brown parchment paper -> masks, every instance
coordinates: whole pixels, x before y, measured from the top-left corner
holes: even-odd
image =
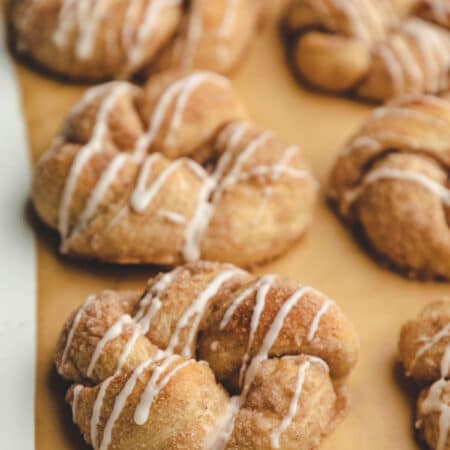
[[[359,363],[349,382],[353,406],[347,418],[323,445],[322,450],[403,450],[420,448],[413,436],[413,412],[415,393],[410,383],[405,382],[397,362],[397,342],[400,325],[413,316],[429,301],[450,293],[450,284],[424,283],[409,281],[379,266],[357,243],[329,209],[322,195],[317,208],[314,221],[307,235],[282,258],[256,269],[257,273],[277,272],[320,289],[336,300],[353,319],[361,337],[361,351]],[[156,269],[149,267],[116,267],[61,258],[57,253],[57,236],[40,225],[29,211],[30,224],[36,231],[38,278],[38,343],[36,393],[36,450],[77,450],[87,449],[71,420],[69,408],[64,402],[65,386],[54,373],[52,358],[58,333],[69,314],[91,293],[104,289],[143,288],[146,280]],[[292,78],[286,66],[276,24],[272,23],[256,41],[233,81],[256,122],[277,131],[290,142],[300,144],[320,181],[324,184],[329,169],[338,149],[368,115],[371,107],[340,98],[326,96],[304,90]],[[68,109],[87,87],[65,84],[17,63],[16,68],[19,80],[33,163],[48,146]],[[13,158],[15,149],[9,149]]]

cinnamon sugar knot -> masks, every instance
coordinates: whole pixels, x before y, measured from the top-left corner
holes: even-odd
[[[450,450],[450,384],[448,380],[450,375],[450,299],[432,303],[425,307],[417,319],[408,322],[402,327],[399,344],[400,356],[406,371],[407,376],[411,376],[419,385],[426,385],[420,394],[417,405],[417,420],[416,425],[430,448],[437,450]]]
[[[342,218],[357,231],[381,258],[412,277],[450,279],[450,191],[449,186],[450,164],[450,103],[446,97],[415,95],[400,98],[374,111],[369,119],[343,149],[332,170],[328,195]]]
[[[13,32],[13,41],[18,52],[30,58],[48,70],[72,79],[98,81],[121,78],[172,68],[188,70],[199,68],[224,73],[230,72],[241,60],[256,32],[267,7],[264,0],[99,0],[94,2],[87,0],[18,0],[10,3],[10,20]]]
[[[200,258],[227,261],[246,266],[272,258],[285,250],[302,235],[310,221],[317,192],[317,184],[297,147],[287,145],[271,131],[261,130],[245,119],[245,112],[227,79],[211,72],[165,72],[152,78],[144,89],[125,82],[113,82],[90,89],[68,115],[61,132],[50,149],[43,156],[36,167],[32,192],[34,206],[41,219],[51,227],[60,230],[61,250],[65,253],[121,263],[152,263],[174,265]]]
[[[361,98],[378,101],[392,98],[407,93],[438,93],[448,88],[450,64],[450,10],[447,0],[292,0],[285,16],[284,25],[289,58],[297,75],[311,85],[328,91],[351,93]]]
[[[144,293],[107,291],[89,298],[66,323],[57,346],[56,361],[58,372],[65,378],[76,383],[68,390],[67,399],[72,406],[74,422],[80,427],[86,441],[96,450],[197,448],[212,449],[271,448],[307,450],[318,445],[324,436],[330,432],[346,411],[347,403],[343,382],[357,361],[358,340],[353,327],[339,307],[315,289],[270,274],[256,278],[249,273],[229,264],[196,262],[153,277]]]

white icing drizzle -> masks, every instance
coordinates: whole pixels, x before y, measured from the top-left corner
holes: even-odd
[[[259,289],[261,285],[262,279],[258,279],[252,286],[246,289],[234,299],[234,300],[226,311],[222,320],[219,326],[219,329],[222,330],[226,327],[237,309],[242,303],[254,290]]]
[[[446,205],[450,205],[450,190],[438,182],[426,175],[415,171],[389,168],[384,168],[372,171],[364,178],[362,185],[346,193],[346,198],[350,205],[355,202],[363,192],[364,187],[380,180],[397,180],[413,182],[419,185],[438,196],[441,201]]]
[[[389,43],[391,48],[394,53],[397,60],[402,67],[405,81],[408,83],[408,91],[419,92],[423,90],[424,80],[424,75],[421,67],[409,43],[405,39],[403,35],[396,34],[391,37],[391,39]]]
[[[94,154],[102,150],[102,144],[107,135],[109,117],[116,104],[122,96],[131,91],[131,85],[124,83],[114,83],[110,92],[103,100],[98,110],[94,129],[91,140],[79,150],[70,168],[63,191],[59,211],[59,225],[58,225],[62,240],[62,246],[64,249],[64,242],[69,233],[69,217],[70,209],[74,193],[81,173],[85,165]],[[86,97],[88,100],[95,96],[95,93],[90,92]]]
[[[393,10],[390,2],[377,1],[375,4],[372,0],[363,0],[362,2],[364,7],[362,9],[362,13],[366,15],[369,24],[372,32],[373,39],[377,40],[384,39],[386,32],[386,27],[384,19],[382,13],[382,8],[386,9],[386,13],[392,18],[395,14]]]
[[[375,50],[384,64],[390,76],[393,83],[393,89],[395,95],[399,95],[404,92],[405,83],[404,76],[403,68],[395,53],[388,44],[382,43]]]
[[[448,87],[448,73],[450,66],[450,47],[449,38],[435,27],[419,19],[411,18],[403,23],[398,33],[392,35],[388,41],[382,42],[374,51],[379,55],[392,79],[394,89],[394,93],[398,95],[406,91],[420,92],[424,90],[432,92],[438,92]]]
[[[63,0],[59,16],[57,27],[53,36],[53,41],[57,46],[62,47],[69,44],[72,33],[78,33],[78,37],[75,44],[75,55],[81,60],[85,60],[92,56],[95,46],[100,24],[108,12],[108,2],[101,0],[94,2],[71,0]]]
[[[184,159],[179,159],[168,165],[160,172],[147,189],[146,186],[153,165],[156,159],[160,159],[160,155],[157,152],[148,157],[144,163],[140,172],[136,187],[131,197],[131,206],[136,212],[141,213],[147,209],[168,179],[184,162]]]
[[[157,398],[159,394],[174,376],[183,368],[195,362],[194,360],[188,360],[176,365],[160,379],[161,374],[175,361],[180,358],[175,355],[168,357],[162,364],[155,369],[145,389],[135,410],[134,416],[134,420],[137,425],[142,425],[146,423],[148,419],[153,402]]]
[[[120,371],[123,367],[125,365],[126,361],[132,350],[138,338],[141,334],[140,328],[136,327],[131,335],[118,359],[118,364],[117,368],[116,373]]]
[[[76,19],[81,20],[85,19],[90,11],[87,9],[89,6],[88,2],[77,2],[77,0],[64,0],[61,5],[57,27],[53,36],[53,40],[55,44],[61,47],[67,45],[70,33],[75,30],[76,24],[77,26]]]
[[[186,218],[182,215],[176,212],[163,209],[158,210],[158,215],[168,220],[168,221],[178,225],[182,225],[186,224]]]
[[[224,63],[228,62],[231,58],[231,49],[228,45],[228,40],[233,36],[233,32],[236,26],[239,9],[240,0],[227,0],[223,17],[223,19],[217,31],[217,35],[221,40],[218,45],[216,53],[218,60]]]
[[[317,312],[312,322],[309,330],[307,335],[307,339],[310,343],[313,340],[316,334],[322,318],[329,310],[332,305],[333,305],[333,301],[329,299],[328,299],[323,302],[323,303],[321,307]]]
[[[426,339],[424,344],[418,349],[411,363],[411,370],[414,368],[418,360],[429,350],[443,339],[450,336],[450,324],[448,324],[431,337]]]
[[[439,419],[439,435],[436,450],[445,450],[448,435],[450,428],[450,407],[442,399],[442,395],[447,384],[447,382],[443,377],[432,385],[427,396],[423,402],[421,407],[423,414],[429,414],[437,411],[440,414]]]
[[[256,151],[261,146],[272,136],[272,132],[266,132],[259,135],[249,143],[245,149],[240,153],[226,177],[222,179],[224,173],[233,156],[232,152],[235,147],[244,136],[248,126],[248,124],[236,127],[231,136],[227,149],[220,159],[217,165],[216,170],[211,177],[205,179],[203,186],[199,193],[197,208],[191,221],[186,228],[185,243],[183,249],[183,255],[186,261],[192,261],[197,260],[200,256],[200,247],[203,236],[208,226],[214,212],[217,204],[224,190],[239,182],[239,178],[242,166]]]
[[[53,36],[53,42],[59,47],[66,47],[71,41],[71,37],[74,33],[78,33],[75,45],[75,56],[82,60],[89,59],[93,54],[97,43],[97,39],[100,35],[100,27],[109,12],[110,4],[104,0],[91,1],[63,0],[60,11],[57,26]],[[120,36],[129,64],[134,67],[140,64],[145,56],[145,46],[154,34],[161,15],[165,9],[177,7],[181,7],[181,0],[149,0],[140,25],[136,24],[139,20],[137,7],[140,2],[130,0],[123,20],[123,24]],[[112,31],[107,42],[111,47],[117,44]],[[134,34],[136,36],[135,40],[131,39]],[[101,31],[105,34],[109,29]]]
[[[100,25],[103,19],[107,16],[110,5],[106,0],[97,0],[94,4],[91,11],[87,15],[83,14],[82,19],[78,21],[78,24],[80,32],[76,47],[76,54],[81,60],[85,60],[92,56],[95,49],[96,37],[98,34]],[[80,9],[80,4],[88,2],[82,2],[75,0]]]
[[[192,219],[188,224],[186,228],[185,241],[183,249],[183,256],[186,261],[194,261],[200,258],[200,247],[203,236],[208,226],[215,209],[215,206],[220,196],[218,185],[227,167],[231,161],[236,147],[241,141],[249,127],[248,123],[235,123],[231,125],[233,129],[228,141],[226,149],[219,160],[213,174],[209,177],[205,178],[203,185],[199,193],[197,207]],[[219,143],[228,131],[228,126],[218,138]],[[215,189],[216,191],[211,201],[209,200]]]
[[[190,98],[183,93],[187,88],[192,94],[191,85],[199,85],[197,80],[201,80],[205,83],[208,82],[222,86],[231,84],[226,78],[220,75],[204,71],[198,71],[178,80],[177,80],[166,88],[160,97],[151,117],[149,130],[139,139],[134,153],[138,161],[142,159],[160,131],[170,107],[172,106],[173,102],[177,97],[182,96],[185,98]],[[171,125],[167,131],[167,135],[174,133],[172,120]],[[178,106],[178,115],[183,116],[183,110]]]
[[[222,37],[228,37],[232,34],[234,25],[237,17],[238,9],[240,0],[227,0],[222,22],[218,30],[218,35]]]
[[[448,130],[450,124],[444,118],[430,113],[418,110],[391,105],[389,106],[377,108],[372,115],[372,120],[375,120],[387,118],[398,118],[412,120],[437,128]]]
[[[304,178],[312,178],[308,171],[289,167],[288,164],[291,159],[299,150],[296,146],[287,148],[283,157],[279,162],[271,165],[262,165],[256,166],[241,174],[237,179],[240,181],[250,179],[255,176],[268,176],[272,182],[276,182],[284,175],[299,179]]]
[[[113,429],[116,422],[122,412],[128,398],[133,391],[138,380],[146,368],[147,369],[154,361],[154,359],[148,359],[142,363],[135,369],[114,401],[114,405],[110,415],[105,425],[103,436],[99,449],[100,450],[108,450],[111,442]]]
[[[187,224],[182,252],[185,261],[190,262],[200,259],[201,249],[201,242],[213,212],[213,207],[209,200],[212,193],[216,186],[216,182],[214,178],[208,177],[204,181],[198,195],[197,206],[191,221]]]
[[[79,398],[79,396],[84,387],[82,386],[84,385],[76,385],[73,390],[72,409],[72,418],[74,423],[77,423],[76,417],[78,404]]]
[[[63,367],[65,363],[68,356],[69,351],[71,347],[75,332],[79,324],[82,317],[89,305],[93,302],[95,298],[94,296],[90,296],[86,301],[79,309],[76,314],[69,330],[64,350],[62,356],[60,365]]]
[[[133,66],[140,64],[145,56],[145,48],[146,44],[152,36],[158,24],[161,15],[165,9],[181,6],[182,0],[153,0],[148,2],[141,25],[140,26],[137,31],[136,40],[132,46],[128,48],[128,57],[129,63]],[[123,37],[124,44],[130,40],[126,37],[132,33],[127,29],[135,24],[132,23],[128,24],[125,20],[123,31]],[[128,9],[132,9],[138,2],[130,0]],[[132,21],[134,17],[131,10],[127,15]]]
[[[448,377],[450,369],[450,344],[447,344],[441,360],[441,378],[431,386],[427,396],[424,400],[421,406],[421,410],[423,414],[430,414],[435,412],[439,413],[439,435],[436,450],[445,450],[448,436],[450,429],[450,406],[441,398],[448,382],[446,379]],[[432,336],[424,338],[422,346],[417,351],[411,364],[411,370],[413,369],[420,357],[421,357],[434,346],[446,338],[450,336],[450,324],[448,324]]]
[[[310,361],[308,360],[299,366],[299,367],[294,395],[289,406],[287,415],[283,417],[280,425],[271,432],[271,446],[276,449],[280,448],[280,440],[281,434],[285,432],[288,429],[297,413],[299,402],[306,376],[306,372],[310,367]]]
[[[192,355],[192,346],[203,316],[210,301],[227,281],[241,272],[239,269],[231,268],[216,275],[196,297],[178,320],[166,350],[140,364],[132,373],[115,399],[113,407],[105,425],[102,439],[98,446],[98,429],[106,392],[114,376],[107,379],[101,386],[94,403],[90,424],[91,441],[94,447],[100,450],[108,450],[112,439],[113,429],[138,381],[145,370],[154,365],[153,371],[144,389],[134,412],[134,420],[137,425],[142,425],[147,422],[153,402],[177,372],[196,361],[191,359],[187,360],[173,353],[179,342],[181,332],[189,325],[188,335],[181,354],[189,359]],[[236,418],[247,397],[257,371],[261,363],[268,359],[270,350],[277,339],[289,314],[304,296],[314,290],[309,287],[303,287],[294,292],[284,303],[278,311],[265,336],[258,352],[253,359],[249,358],[253,343],[266,303],[267,295],[276,279],[275,275],[266,275],[249,287],[235,299],[225,313],[219,329],[224,328],[243,299],[256,290],[256,299],[251,321],[247,351],[243,358],[241,369],[242,387],[241,395],[230,399],[228,415],[213,447],[217,450],[225,448],[232,434]],[[181,270],[181,267],[162,276],[159,281],[152,286],[140,302],[140,308],[134,319],[140,325],[128,342],[121,358],[122,364],[137,338],[141,333],[147,332],[154,314],[161,308],[162,304],[159,298],[170,285]],[[307,370],[312,362],[319,362],[328,370],[327,364],[317,357],[308,357],[307,361],[300,366],[295,391],[286,415],[271,435],[272,446],[278,449],[280,436],[288,429],[296,415]],[[87,372],[91,372],[104,346],[122,332],[122,326],[134,320],[125,314],[108,330],[98,343]],[[317,311],[306,336],[309,341],[313,340],[322,318],[326,314],[332,302],[326,299]]]
[[[103,382],[94,403],[90,424],[91,442],[94,448],[99,448],[99,450],[108,450],[111,443],[113,430],[116,422],[122,413],[129,397],[135,388],[138,381],[144,372],[153,365],[154,366],[152,374],[146,385],[134,412],[134,420],[137,425],[143,425],[148,419],[152,404],[159,394],[176,374],[185,367],[197,361],[191,359],[186,361],[178,355],[170,355],[160,352],[153,358],[148,359],[139,365],[133,372],[118,395],[116,396],[112,410],[106,422],[101,442],[97,445],[98,437],[98,429],[106,393],[108,388],[114,377],[110,377]],[[171,369],[164,373],[171,365],[174,365]]]
[[[98,342],[90,360],[87,371],[86,373],[88,377],[91,377],[96,364],[104,349],[107,344],[121,335],[124,329],[124,325],[128,325],[134,322],[133,321],[132,318],[127,314],[119,317],[119,318],[106,332]]]
[[[108,167],[103,173],[91,193],[87,203],[77,222],[70,233],[66,238],[61,245],[61,247],[65,252],[69,248],[71,243],[87,225],[89,221],[94,215],[100,203],[101,202],[110,186],[117,177],[119,172],[123,167],[130,156],[124,152],[119,154],[115,155],[112,161]]]
[[[250,358],[250,354],[253,344],[254,338],[260,322],[261,316],[266,304],[266,298],[276,278],[274,275],[267,275],[262,278],[256,294],[256,298],[250,325],[250,329],[246,352],[243,357],[240,371],[239,384],[242,385],[244,375]]]
[[[355,36],[367,43],[371,42],[370,28],[364,19],[361,9],[362,9],[358,4],[344,0],[330,0],[336,9],[343,13],[348,22],[350,29],[354,36]]]
[[[445,88],[448,83],[448,72],[450,63],[449,46],[445,42],[444,38],[432,27],[420,20],[414,19],[408,19],[402,26],[403,31],[414,40],[424,63],[424,67],[425,87],[428,92],[437,92]]]
[[[185,165],[203,180],[203,185],[198,194],[197,206],[190,220],[170,212],[160,212],[164,217],[180,225],[185,225],[185,234],[182,252],[186,262],[199,259],[201,242],[217,203],[224,191],[245,178],[257,175],[268,175],[275,181],[285,174],[297,178],[304,178],[310,176],[304,171],[286,166],[288,161],[298,150],[294,147],[289,147],[281,161],[271,166],[259,166],[252,169],[246,174],[241,174],[243,165],[273,135],[269,132],[261,133],[254,138],[236,158],[226,177],[222,178],[234,155],[236,146],[242,141],[248,129],[248,123],[232,124],[233,129],[228,139],[227,146],[219,161],[213,174],[209,176],[200,164],[185,158],[181,158],[170,163],[158,173],[152,183],[148,184],[148,180],[157,161],[163,157],[157,152],[145,157],[163,125],[170,108],[174,104],[174,112],[166,131],[166,143],[173,140],[175,131],[181,126],[184,112],[193,93],[200,85],[209,82],[224,86],[230,84],[224,77],[206,72],[197,72],[173,83],[162,93],[153,111],[149,128],[137,141],[134,149],[129,153],[120,153],[114,157],[92,190],[78,219],[70,231],[70,211],[74,194],[82,172],[91,157],[102,150],[102,144],[107,136],[109,117],[119,99],[134,88],[125,83],[116,83],[90,90],[79,104],[74,107],[71,114],[75,114],[96,100],[110,88],[99,106],[91,140],[78,152],[69,171],[61,198],[59,212],[59,229],[61,236],[61,251],[67,252],[74,238],[86,228],[123,166],[129,161],[141,165],[136,184],[130,196],[130,205],[136,213],[142,213],[149,207],[167,181],[180,165]],[[115,223],[129,210],[127,205],[111,221]]]
[[[216,276],[213,279],[191,304],[184,312],[178,321],[165,352],[170,355],[174,352],[179,342],[180,334],[185,327],[188,326],[190,321],[192,321],[189,329],[189,333],[181,353],[181,355],[188,358],[192,357],[192,345],[196,335],[205,311],[210,301],[219,291],[223,284],[235,276],[239,274],[239,270],[231,269],[220,273]]]
[[[113,380],[113,377],[109,377],[101,383],[98,393],[94,402],[93,407],[90,424],[90,433],[91,443],[94,448],[97,448],[98,442],[98,428],[100,420],[101,410],[102,412],[105,395],[109,386]]]
[[[186,43],[181,61],[181,67],[186,70],[192,69],[197,51],[197,48],[203,34],[203,11],[206,0],[196,0],[191,8],[190,13],[188,29],[186,39]]]
[[[134,318],[139,324],[143,334],[147,334],[150,328],[153,318],[163,305],[160,299],[161,295],[166,291],[175,278],[181,272],[182,268],[178,268],[163,275],[157,283],[152,286],[144,297],[140,302],[140,309]]]
[[[173,143],[174,137],[173,131],[179,129],[182,122],[183,114],[190,99],[194,92],[202,85],[209,81],[211,74],[207,72],[199,72],[185,79],[183,87],[176,103],[175,110],[172,116],[166,136],[166,144],[169,145]],[[225,88],[229,86],[229,82],[224,77],[217,77],[215,80],[216,83],[221,85]]]
[[[253,155],[256,151],[266,144],[268,140],[272,137],[272,133],[269,131],[265,131],[254,138],[240,154],[236,157],[234,164],[222,182],[222,188],[217,195],[220,195],[222,190],[238,182],[242,169],[242,167]]]
[[[180,125],[182,116],[193,91],[204,83],[209,82],[224,86],[230,83],[222,76],[206,72],[197,72],[175,82],[166,89],[159,99],[152,114],[149,130],[140,137],[131,153],[121,153],[115,156],[94,187],[82,212],[72,230],[70,230],[70,210],[73,198],[81,173],[92,156],[102,150],[102,145],[107,136],[109,117],[121,97],[135,90],[132,85],[120,82],[111,83],[88,91],[81,101],[72,110],[71,115],[77,114],[90,104],[98,100],[101,95],[105,95],[98,109],[91,140],[79,150],[71,166],[64,186],[59,209],[59,222],[58,226],[61,236],[61,250],[66,253],[72,241],[87,225],[121,169],[127,161],[142,162],[148,150],[161,128],[173,101],[178,97],[175,107],[176,111],[171,121],[167,133],[168,138]],[[131,206],[138,212],[142,212],[148,207],[168,178],[181,164],[185,164],[200,176],[206,177],[206,172],[198,164],[182,158],[171,163],[158,175],[150,187],[146,188],[147,180],[153,165],[162,156],[157,153],[153,153],[143,162],[135,189],[131,195]]]
[[[306,293],[313,291],[313,289],[305,286],[300,288],[296,291],[287,299],[278,312],[267,333],[264,338],[261,346],[256,356],[251,361],[245,374],[243,386],[240,395],[234,397],[230,400],[229,413],[221,431],[219,433],[212,450],[221,450],[225,449],[234,429],[234,425],[240,409],[244,404],[257,371],[261,363],[268,359],[270,350],[277,339],[284,325],[285,320],[291,311],[298,303]]]
[[[372,151],[377,151],[380,147],[380,142],[373,137],[369,136],[362,135],[353,139],[350,144],[343,147],[341,151],[341,155],[346,155],[354,151],[358,151],[358,150],[367,148]]]
[[[442,358],[441,365],[441,375],[443,378],[447,378],[450,374],[450,345],[448,345],[445,350]]]

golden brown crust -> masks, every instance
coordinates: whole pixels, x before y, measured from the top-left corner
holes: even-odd
[[[212,1],[198,0],[188,2],[183,0],[103,0],[92,4],[85,0],[18,0],[10,3],[10,20],[16,49],[50,71],[72,79],[98,81],[115,78],[128,78],[136,74],[141,74],[169,68],[206,69],[228,74],[241,60],[244,52],[252,40],[264,11],[262,0],[216,0]]]
[[[450,46],[450,35],[446,27],[438,27],[430,22],[419,19],[414,14],[422,11],[412,0],[401,1],[383,0],[324,0],[320,1],[308,0],[292,0],[285,14],[284,26],[289,57],[295,72],[309,84],[322,89],[335,92],[349,92],[361,98],[372,100],[383,100],[407,93],[440,93],[448,87],[450,64],[449,52]],[[426,14],[418,14],[427,19]]]
[[[75,385],[68,391],[67,400],[72,406],[74,421],[80,428],[87,442],[97,449],[118,450],[141,447],[146,449],[205,448],[241,449],[250,448],[314,449],[340,420],[348,408],[341,384],[356,363],[358,340],[353,327],[338,306],[313,289],[273,276],[254,278],[248,273],[228,264],[199,262],[180,267],[169,273],[158,275],[149,281],[147,289],[140,297],[135,293],[106,291],[89,299],[68,321],[61,334],[56,355],[57,370],[63,377],[82,384]],[[227,374],[217,360],[231,361],[241,375]],[[246,289],[253,291],[251,305],[239,298]],[[221,328],[227,333],[228,358],[222,347]],[[231,399],[217,380],[223,382],[235,395]],[[137,334],[133,337],[129,332],[132,326]],[[246,343],[247,351],[241,349],[242,342]],[[248,324],[247,311],[253,315]]]
[[[399,99],[375,111],[372,116],[341,152],[332,170],[329,187],[329,196],[341,216],[351,225],[360,228],[371,247],[385,259],[411,276],[445,278],[450,278],[450,198],[448,181],[450,166],[450,103],[446,99],[428,96],[411,96]]]
[[[209,72],[165,72],[151,79],[144,90],[127,83],[109,83],[90,90],[71,111],[58,138],[36,166],[32,195],[35,208],[42,220],[60,231],[63,251],[74,255],[122,263],[152,263],[172,265],[200,258],[228,261],[247,266],[272,258],[284,251],[303,234],[311,219],[317,186],[298,148],[287,145],[272,132],[262,130],[244,120],[245,112],[227,79]]]
[[[422,389],[417,404],[417,418],[416,425],[424,439],[431,448],[439,450],[448,450],[450,446],[449,428],[450,424],[450,384],[448,380],[450,365],[450,299],[445,299],[428,304],[423,310],[417,319],[409,321],[403,326],[400,334],[399,347],[400,357],[405,368],[406,375],[413,377],[417,383],[429,386]]]

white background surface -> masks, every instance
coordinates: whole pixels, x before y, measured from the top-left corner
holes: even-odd
[[[6,49],[4,34],[4,25],[0,13],[0,253],[0,448],[7,450],[34,450],[34,404],[35,370],[35,298],[36,294],[34,245],[31,228],[26,224],[25,209],[28,196],[30,170],[26,137],[20,109],[20,100],[10,59]]]

